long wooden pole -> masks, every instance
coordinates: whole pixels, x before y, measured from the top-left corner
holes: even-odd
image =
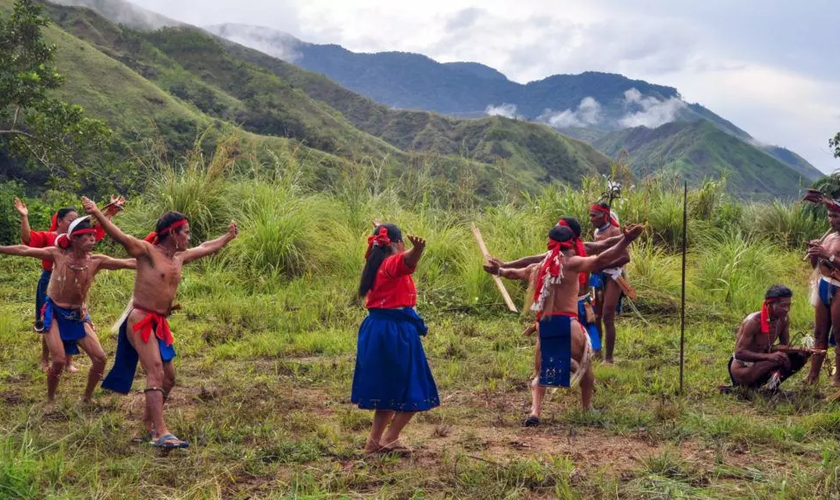
[[[494,282],[502,295],[505,302],[508,308],[511,312],[519,312],[504,285],[500,277],[496,275],[493,275]],[[485,259],[489,259],[490,255],[484,242],[481,234],[478,228],[473,223],[472,227],[472,231],[482,253]]]
[[[685,312],[686,268],[687,240],[687,181],[684,182],[684,202],[682,252],[682,273],[681,296],[681,321],[679,375],[679,389],[681,395],[683,393],[684,381],[684,356],[685,334]]]

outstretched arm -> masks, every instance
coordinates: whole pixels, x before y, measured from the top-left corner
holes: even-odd
[[[504,262],[494,257],[490,257],[483,267],[485,271],[491,274],[496,274],[499,268],[512,269],[520,269],[542,262],[545,256],[543,253],[538,255],[529,256],[508,262]]]
[[[30,257],[48,261],[55,261],[55,256],[57,251],[56,247],[40,248],[35,248],[23,245],[16,245],[12,246],[0,246],[0,254]]]
[[[83,196],[82,203],[86,213],[96,218],[102,227],[109,236],[126,249],[129,255],[136,258],[147,254],[150,248],[150,244],[133,237],[124,233],[114,224],[110,220],[106,215],[102,213],[93,201]]]
[[[31,230],[28,219],[28,208],[20,199],[16,198],[14,199],[15,208],[20,215],[21,220],[20,225],[20,234],[22,243],[29,246],[31,239]]]
[[[426,243],[424,239],[413,235],[407,235],[407,239],[412,243],[412,248],[403,254],[404,262],[410,269],[414,269],[417,265],[423,254],[425,249]]]
[[[644,227],[640,225],[633,225],[625,230],[620,242],[594,257],[570,257],[567,262],[568,270],[573,271],[587,273],[596,272],[609,266],[620,259],[628,246],[642,233]]]
[[[184,264],[186,264],[217,252],[231,241],[237,237],[238,233],[238,227],[235,222],[231,222],[228,227],[228,232],[223,236],[214,240],[208,241],[203,243],[197,247],[189,249],[183,252],[179,253]]]
[[[98,254],[93,257],[98,261],[97,270],[107,270],[136,269],[136,259],[132,258],[128,259],[117,259],[106,255]]]
[[[600,253],[617,244],[622,240],[624,234],[620,234],[600,241],[592,242],[586,242],[584,243],[587,253],[591,255],[595,255]]]
[[[539,264],[533,264],[526,267],[514,269],[502,268],[498,269],[498,275],[507,279],[526,281],[530,280],[533,273],[537,268]]]

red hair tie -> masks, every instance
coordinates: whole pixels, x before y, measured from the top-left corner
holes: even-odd
[[[544,260],[540,268],[534,293],[532,310],[540,313],[544,308],[544,304],[548,294],[548,287],[558,283],[562,280],[563,274],[563,257],[562,250],[567,250],[573,248],[573,244],[571,240],[566,242],[560,242],[550,239],[548,245],[549,254]]]
[[[760,314],[760,318],[761,334],[769,334],[770,328],[770,313],[769,308],[771,304],[780,300],[776,298],[765,299]]]
[[[620,226],[617,220],[613,216],[612,211],[609,209],[596,204],[591,206],[590,205],[590,210],[595,210],[604,213],[608,216],[608,220],[611,225],[616,227]]]
[[[378,230],[377,234],[369,236],[367,241],[368,243],[367,249],[365,255],[366,260],[369,256],[373,247],[383,247],[387,246],[391,244],[391,240],[388,236],[387,228],[381,225]]]
[[[58,216],[58,212],[54,213],[51,219],[51,224],[49,230],[49,231],[54,232],[57,230]]]

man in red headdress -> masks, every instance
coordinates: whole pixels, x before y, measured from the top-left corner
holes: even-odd
[[[35,248],[45,248],[55,246],[56,236],[67,232],[68,225],[79,217],[77,210],[69,207],[60,209],[53,214],[49,231],[32,231],[29,224],[28,215],[28,207],[20,199],[14,198],[15,208],[20,216],[20,235],[22,244]],[[44,333],[44,327],[41,314],[45,300],[47,288],[49,283],[53,267],[53,262],[45,259],[42,263],[43,270],[36,289],[35,322],[35,332]],[[110,218],[121,210],[125,202],[124,198],[112,196],[107,213]],[[42,347],[40,364],[43,371],[47,371],[49,364],[49,351],[44,338],[42,338]],[[72,355],[66,355],[66,370],[72,373],[79,372],[72,362]],[[97,226],[95,236],[96,242],[104,238],[104,232]]]
[[[91,200],[83,197],[82,202],[86,212],[96,218],[109,236],[126,248],[130,256],[137,258],[137,269],[133,298],[119,332],[117,352],[114,366],[103,383],[104,388],[125,394],[130,391],[138,359],[146,375],[144,426],[151,436],[151,444],[163,448],[186,448],[189,444],[169,432],[164,420],[163,405],[175,384],[175,371],[172,362],[176,354],[168,321],[181,277],[181,266],[219,251],[238,235],[237,223],[231,222],[225,235],[189,249],[190,227],[187,217],[177,212],[167,212],[158,220],[155,231],[142,240],[126,235],[105,216]]]
[[[589,410],[594,384],[594,374],[590,363],[591,345],[578,317],[579,273],[589,273],[616,259],[642,232],[643,226],[632,226],[625,231],[620,242],[609,249],[594,257],[579,256],[576,249],[574,232],[568,227],[557,225],[549,233],[548,250],[540,263],[517,269],[497,268],[496,274],[505,278],[534,281],[535,285],[532,309],[536,313],[539,324],[539,371],[531,383],[532,395],[532,408],[524,426],[539,426],[541,408],[546,386],[570,387],[579,381],[581,389],[582,405],[585,410]]]
[[[108,256],[91,253],[96,242],[96,231],[91,225],[88,217],[75,219],[67,225],[66,231],[55,238],[55,245],[47,248],[33,248],[23,245],[0,247],[0,254],[34,257],[51,263],[54,270],[51,274],[42,312],[45,333],[44,338],[49,350],[52,362],[47,369],[48,402],[53,402],[60,377],[65,367],[66,356],[79,353],[79,347],[88,354],[92,363],[83,400],[89,401],[96,386],[102,378],[106,361],[105,354],[92,327],[86,304],[87,295],[96,274],[102,269],[134,269],[135,259],[114,259]]]
[[[765,387],[774,390],[785,380],[798,371],[805,365],[810,354],[806,349],[782,352],[789,344],[789,314],[793,292],[788,287],[776,285],[767,290],[761,311],[750,314],[743,320],[737,335],[735,350],[728,364],[729,375],[733,385],[751,388]]]
[[[617,281],[623,274],[625,265],[630,262],[629,251],[625,250],[615,259],[607,264],[603,269],[591,274],[589,283],[595,291],[595,309],[597,326],[604,339],[605,349],[604,363],[612,364],[616,336],[615,321],[616,313],[620,311],[622,291]],[[617,218],[606,202],[598,202],[591,206],[589,212],[590,222],[595,229],[594,238],[596,242],[610,239],[621,234]]]

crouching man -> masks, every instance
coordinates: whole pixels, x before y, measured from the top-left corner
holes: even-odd
[[[763,387],[772,390],[777,389],[782,382],[803,368],[814,350],[802,347],[790,347],[789,342],[789,314],[793,292],[788,287],[774,284],[766,293],[761,311],[750,314],[744,320],[739,329],[734,353],[728,364],[729,375],[733,385],[755,389]]]

